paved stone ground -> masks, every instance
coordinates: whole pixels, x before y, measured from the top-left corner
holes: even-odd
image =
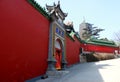
[[[120,82],[120,59],[111,59],[113,60],[108,60],[97,62],[87,63],[83,63],[75,65],[71,67],[64,71],[62,71],[64,74],[62,76],[60,75],[52,77],[50,77],[46,79],[43,80],[41,79],[34,82]]]

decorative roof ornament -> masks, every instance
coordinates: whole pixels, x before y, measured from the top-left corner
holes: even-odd
[[[69,21],[65,22],[64,26],[65,24],[65,29],[67,33],[75,32],[74,28],[73,27],[73,22],[72,21]]]
[[[65,25],[73,27],[73,22],[72,21],[69,21],[65,22]]]
[[[46,9],[47,7],[48,12],[53,20],[56,20],[61,19],[62,21],[66,18],[64,17],[67,17],[67,13],[65,13],[61,10],[60,5],[60,1],[58,1],[58,4],[55,4],[54,2],[53,6],[50,6],[46,4]]]

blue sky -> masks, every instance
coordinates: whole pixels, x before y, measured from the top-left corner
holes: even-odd
[[[79,27],[80,23],[82,23],[85,18],[85,21],[93,24],[99,28],[105,29],[105,31],[103,31],[99,34],[102,35],[99,37],[103,38],[107,37],[109,39],[115,39],[115,33],[119,31],[120,33],[120,0],[60,0],[61,8],[65,13],[68,13],[68,16],[67,16],[65,21],[73,21],[75,31],[79,31]],[[35,0],[43,7],[45,7],[45,4],[52,5],[53,5],[53,2],[57,3],[59,1],[57,0]]]

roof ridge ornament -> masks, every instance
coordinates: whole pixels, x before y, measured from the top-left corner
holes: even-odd
[[[56,5],[54,1],[53,6],[50,6],[46,4],[46,8],[52,19],[52,20],[56,20],[61,19],[63,21],[67,15],[67,13],[65,13],[61,10],[60,5],[60,1],[58,1],[58,5],[57,3]]]

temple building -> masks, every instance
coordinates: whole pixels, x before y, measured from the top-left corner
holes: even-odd
[[[0,3],[0,11],[1,9],[0,18],[0,52],[1,58],[0,56],[1,63],[0,61],[1,68],[0,66],[1,77],[0,82],[30,82],[34,80],[35,79],[40,79],[42,75],[43,76],[46,75],[50,76],[50,72],[56,72],[60,71],[65,70],[72,65],[77,64],[75,63],[80,63],[80,55],[85,54],[86,56],[90,54],[89,53],[93,52],[106,53],[110,53],[114,55],[114,51],[119,52],[119,48],[114,42],[108,41],[99,40],[94,38],[84,39],[74,30],[73,22],[70,22],[64,23],[64,21],[68,14],[64,12],[60,6],[60,1],[56,4],[50,5],[46,4],[46,10],[39,5],[35,0],[14,0],[10,1],[6,0],[2,0]],[[80,31],[82,30],[81,28]]]

